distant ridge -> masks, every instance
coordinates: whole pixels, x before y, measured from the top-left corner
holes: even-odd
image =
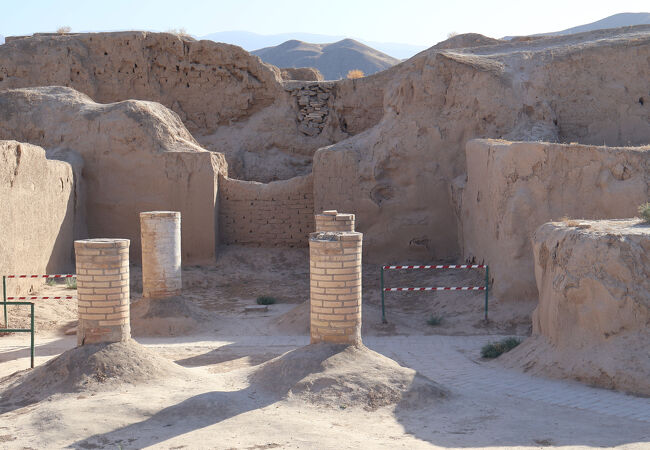
[[[534,34],[530,36],[554,36],[567,35],[603,29],[616,28],[629,26],[644,25],[650,24],[650,13],[646,12],[641,12],[637,13],[623,13],[615,14],[594,22],[569,28],[564,30],[552,32]],[[516,36],[507,36],[503,38],[509,40]]]
[[[326,44],[316,44],[293,40],[287,41],[277,46],[264,48],[251,53],[260,57],[263,61],[279,67],[313,67],[319,70],[327,80],[332,80],[344,78],[350,70],[358,69],[363,71],[366,76],[388,68],[400,62],[399,60],[352,39],[345,39],[334,43]]]
[[[320,44],[336,42],[345,39],[345,36],[328,35],[296,32],[270,35],[263,35],[246,31],[226,31],[213,33],[200,37],[200,39],[212,40],[218,42],[230,43],[241,47],[250,52],[256,50],[277,45],[290,40],[296,40],[313,43]],[[378,42],[356,39],[356,40],[377,50],[398,59],[407,59],[428,48],[428,46],[388,42]]]
[[[650,13],[644,12],[640,13],[619,13],[594,22],[566,29],[561,31],[538,34],[536,36],[566,35],[592,31],[600,29],[615,28],[630,26],[650,24]]]

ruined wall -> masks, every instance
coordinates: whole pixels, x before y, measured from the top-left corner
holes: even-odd
[[[523,367],[535,373],[559,377],[569,377],[594,385],[650,396],[650,362],[647,345],[650,340],[650,232],[650,226],[637,219],[628,220],[580,221],[573,226],[561,223],[546,223],[533,234],[535,273],[539,294],[539,303],[533,315],[533,337],[506,356],[507,365]]]
[[[236,180],[223,177],[219,177],[219,203],[218,208],[221,243],[248,245],[266,247],[307,247],[309,233],[315,231],[312,175],[265,184],[256,182]]]
[[[66,273],[74,271],[73,254],[75,212],[75,183],[80,182],[74,179],[72,168],[69,164],[60,161],[48,160],[43,149],[33,145],[11,141],[0,141],[0,233],[3,239],[0,248],[0,275]],[[42,283],[43,280],[9,280],[7,286],[9,295],[26,293],[36,284]]]
[[[619,148],[555,144],[532,142],[527,143],[489,140],[474,140],[467,143],[467,183],[456,195],[459,216],[462,253],[464,258],[488,262],[494,282],[493,294],[503,300],[532,300],[537,297],[531,241],[532,233],[543,223],[564,217],[593,219],[634,217],[639,205],[650,199],[650,148]]]
[[[272,104],[282,92],[279,70],[262,62],[239,47],[227,44],[181,38],[174,34],[131,31],[127,32],[48,35],[38,35],[8,42],[0,48],[0,90],[36,86],[67,86],[84,93],[101,104],[131,99],[139,99],[159,102],[176,112],[190,130],[209,134],[219,126],[243,119]]]
[[[214,259],[216,240],[215,208],[218,172],[225,172],[226,165],[222,155],[206,151],[200,148],[175,114],[159,104],[141,101],[128,101],[106,105],[95,104],[87,97],[69,88],[51,87],[0,91],[0,139],[15,138],[51,149],[67,148],[77,151],[84,159],[84,178],[87,195],[86,207],[89,237],[115,237],[131,239],[131,261],[140,261],[140,248],[139,212],[155,210],[171,210],[181,212],[183,218],[182,241],[182,255],[185,262],[199,262]]]
[[[466,173],[465,144],[476,137],[531,141],[583,141],[611,145],[646,144],[650,142],[649,102],[638,100],[648,95],[646,77],[650,55],[650,26],[636,29],[606,30],[574,36],[555,37],[531,42],[509,43],[449,51],[425,51],[379,75],[390,78],[383,84],[383,115],[376,125],[348,139],[318,150],[314,157],[315,210],[336,209],[356,213],[359,231],[364,233],[366,258],[371,262],[453,260],[460,256],[457,235],[458,224],[449,193],[455,179]],[[361,79],[345,86],[359,88],[375,81]],[[334,105],[338,104],[342,88],[335,95]]]

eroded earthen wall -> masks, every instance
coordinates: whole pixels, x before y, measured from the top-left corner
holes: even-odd
[[[533,237],[535,272],[539,294],[539,303],[533,315],[533,334],[522,345],[506,355],[505,361],[508,365],[523,368],[532,373],[563,378],[573,378],[592,385],[621,390],[646,396],[650,395],[650,359],[648,355],[650,312],[650,224],[644,224],[638,219],[546,223],[536,230]]]
[[[0,275],[27,274],[66,273],[73,270],[73,249],[75,214],[75,182],[72,168],[68,163],[47,159],[45,151],[38,146],[12,141],[0,141],[0,232],[2,239],[0,246]],[[16,295],[28,292],[38,281],[8,280],[7,287],[9,295]]]
[[[268,247],[307,247],[309,233],[314,231],[314,209],[312,176],[308,175],[287,180],[273,182],[266,184],[256,182],[236,180],[219,176],[219,202],[218,207],[220,234],[220,242],[224,244],[235,244]]]
[[[492,140],[474,140],[467,143],[466,152],[468,173],[465,187],[458,185],[455,199],[459,214],[461,245],[464,258],[488,263],[494,283],[493,294],[503,300],[535,300],[537,296],[531,239],[535,230],[544,223],[562,218],[579,219],[627,218],[636,216],[638,206],[650,199],[650,148],[622,148],[556,144],[536,142],[515,142]]]

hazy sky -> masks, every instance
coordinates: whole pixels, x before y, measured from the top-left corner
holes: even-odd
[[[619,12],[646,12],[650,10],[650,1],[646,0],[585,0],[468,0],[323,0],[317,1],[249,0],[245,1],[153,0],[128,1],[124,0],[0,0],[0,34],[5,36],[55,31],[59,26],[70,26],[73,31],[103,31],[132,29],[162,31],[174,28],[185,28],[191,35],[200,36],[219,31],[243,30],[264,34],[299,32],[338,35],[374,41],[398,42],[430,46],[441,41],[451,32],[476,32],[493,37],[555,31],[594,21]]]

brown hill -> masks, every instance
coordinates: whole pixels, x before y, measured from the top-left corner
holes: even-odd
[[[388,68],[400,62],[399,60],[376,50],[352,39],[345,39],[338,42],[327,44],[315,44],[294,40],[290,40],[277,46],[264,48],[251,53],[258,56],[265,62],[280,67],[313,67],[319,70],[327,80],[343,79],[350,70],[358,69],[369,75]]]

